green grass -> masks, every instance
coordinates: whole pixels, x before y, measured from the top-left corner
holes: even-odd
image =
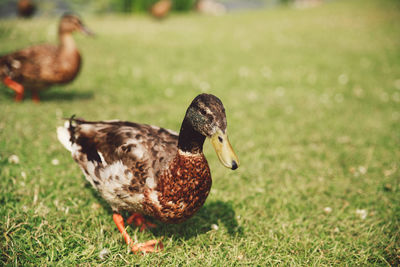
[[[18,105],[12,101],[12,91],[0,86],[0,265],[70,265],[85,264],[161,266],[243,266],[294,265],[311,266],[400,265],[400,165],[400,5],[395,1],[333,1],[313,9],[299,10],[288,8],[272,10],[239,12],[220,17],[209,17],[192,14],[172,16],[161,22],[145,17],[85,17],[86,24],[98,33],[95,39],[75,35],[84,59],[84,65],[78,78],[72,84],[52,88],[42,94],[42,104],[36,105],[28,98]],[[152,124],[178,130],[186,109],[192,99],[201,92],[210,92],[220,97],[226,107],[230,140],[241,161],[238,171],[230,171],[220,164],[208,141],[204,148],[214,177],[212,190],[203,208],[191,219],[181,225],[161,225],[153,231],[142,233],[133,227],[128,228],[129,233],[140,241],[157,238],[163,240],[166,249],[158,254],[139,256],[129,252],[112,220],[110,208],[100,200],[68,153],[56,139],[55,128],[63,123],[61,118],[74,114],[87,119],[120,119]],[[57,24],[54,19],[0,21],[0,54],[35,43],[54,41]],[[20,164],[10,164],[7,159],[14,154],[19,156]],[[112,253],[105,259],[100,259],[99,254],[105,247]],[[365,220],[355,213],[358,208],[368,211]],[[59,165],[52,165],[53,159],[59,159]],[[211,224],[218,224],[219,230],[213,230]],[[333,209],[329,214],[323,210],[327,207]]]

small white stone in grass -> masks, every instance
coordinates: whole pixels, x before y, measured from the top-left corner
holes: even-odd
[[[241,66],[238,71],[239,76],[242,77],[248,77],[250,74],[250,70],[245,66]]]
[[[23,171],[21,173],[21,177],[24,179],[28,178],[27,177],[26,173]]]
[[[212,224],[211,227],[213,230],[218,230],[219,228],[220,227],[216,224]]]
[[[324,210],[325,213],[328,214],[332,212],[332,208],[330,207],[325,207]]]
[[[137,67],[133,67],[131,71],[132,76],[135,76],[133,77],[138,78],[142,76],[142,69],[141,69]]]
[[[341,230],[337,227],[335,227],[334,230],[335,233],[339,233],[340,231]]]
[[[8,162],[12,164],[19,164],[20,161],[18,156],[16,155],[12,155],[8,158]]]
[[[385,170],[383,172],[386,177],[387,177],[393,174],[396,170],[395,168],[391,169]]]
[[[105,248],[101,250],[99,254],[99,258],[102,260],[106,259],[110,254],[111,253],[109,249]]]
[[[91,209],[93,210],[97,210],[102,207],[101,206],[99,203],[95,202],[93,204],[92,202]]]
[[[363,209],[356,209],[356,214],[363,220],[367,217],[368,213],[367,210]]]
[[[202,81],[199,83],[199,87],[202,92],[207,92],[209,91],[211,87],[209,83],[206,81]]]
[[[367,168],[363,166],[359,166],[358,171],[359,169],[360,174],[364,175],[365,174],[367,173]]]
[[[246,96],[248,100],[252,101],[256,101],[259,97],[257,93],[258,92],[252,91],[250,91]]]
[[[338,81],[339,83],[343,85],[347,84],[349,80],[348,76],[345,74],[341,74],[340,76],[339,74]]]
[[[270,78],[272,74],[272,72],[270,68],[265,66],[261,69],[261,73],[264,78]]]
[[[59,160],[55,158],[53,160],[52,158],[51,164],[57,166],[55,165],[59,165]]]
[[[178,73],[174,75],[172,79],[172,83],[175,84],[181,84],[184,80],[185,76],[184,73]]]
[[[397,92],[395,92],[392,96],[393,101],[396,102],[400,102],[400,94]]]
[[[353,92],[355,96],[359,98],[363,97],[364,91],[360,86],[357,86],[353,88]]]
[[[171,88],[166,88],[164,92],[165,94],[165,96],[170,97],[172,97],[174,94],[174,90]]]
[[[265,189],[260,187],[255,187],[254,190],[255,191],[259,193],[264,193],[265,191]]]
[[[400,79],[396,79],[398,80],[395,80],[394,84],[396,88],[396,89],[400,90]]]
[[[283,97],[285,94],[285,88],[280,86],[279,86],[277,87],[276,87],[275,91],[275,95],[279,97]]]

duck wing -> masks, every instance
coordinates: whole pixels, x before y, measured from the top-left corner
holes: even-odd
[[[117,211],[134,204],[134,199],[127,204],[129,198],[133,199],[135,195],[142,194],[146,187],[155,187],[157,183],[160,172],[167,167],[177,152],[178,134],[172,131],[154,126],[123,121],[87,121],[80,119],[71,119],[65,126],[57,128],[58,139],[71,152],[73,157],[84,172],[86,177],[111,205]],[[124,203],[115,201],[112,195],[121,199],[127,199]]]
[[[39,46],[34,46],[0,57],[0,76],[3,77],[8,76],[15,81],[23,84],[27,84],[41,82],[52,82],[49,78],[54,74],[48,75],[49,71],[53,72],[54,67],[54,63],[58,53],[58,49],[56,46],[48,45],[37,45]]]

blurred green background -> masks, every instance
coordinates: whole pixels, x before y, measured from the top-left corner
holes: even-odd
[[[38,8],[40,14],[51,14],[58,11],[69,10],[77,12],[90,13],[127,13],[146,12],[152,4],[158,1],[156,0],[101,0],[95,1],[73,0],[65,1],[67,0],[38,0],[34,1]],[[275,6],[294,2],[294,0],[221,0],[216,2],[224,4],[229,8],[242,8],[270,6]],[[172,9],[175,11],[192,11],[197,0],[172,0]],[[16,0],[0,0],[0,14],[9,15],[16,13],[12,10],[18,1]]]
[[[37,5],[39,14],[52,14],[64,11],[69,10],[81,13],[94,13],[98,14],[105,13],[136,13],[145,12],[158,0],[100,0],[96,1],[74,0],[36,0],[35,3]],[[221,0],[216,2],[226,5],[225,6],[229,9],[257,8],[278,6],[284,4],[292,3],[296,0]],[[183,11],[193,11],[196,0],[172,0],[172,10],[180,12]],[[14,8],[18,0],[0,0],[0,15],[7,16],[15,14]]]
[[[308,8],[294,4],[278,5],[273,8],[237,9],[222,16],[208,16],[190,12],[175,12],[163,21],[154,20],[146,14],[131,14],[82,12],[83,22],[96,33],[96,38],[74,35],[83,59],[82,69],[76,80],[66,86],[56,86],[42,93],[40,105],[33,103],[28,95],[23,103],[14,103],[12,91],[0,84],[0,265],[11,266],[82,265],[131,266],[399,266],[400,249],[400,2],[395,0],[339,0],[325,2]],[[130,254],[113,221],[110,209],[85,180],[81,171],[56,138],[56,127],[63,124],[62,118],[75,115],[91,120],[119,119],[151,124],[178,131],[188,105],[196,95],[203,92],[215,94],[222,100],[226,109],[230,140],[241,161],[239,169],[231,171],[221,166],[209,143],[205,143],[204,152],[209,162],[213,178],[213,186],[206,203],[193,218],[180,225],[159,224],[157,229],[143,233],[130,226],[127,231],[141,242],[155,238],[164,240],[165,249],[162,253],[143,256]],[[39,15],[29,20],[12,17],[0,20],[0,55],[34,44],[57,42],[58,17]],[[99,257],[104,248],[109,251],[108,257]]]

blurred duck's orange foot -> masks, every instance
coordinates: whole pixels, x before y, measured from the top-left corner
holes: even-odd
[[[37,91],[33,91],[32,94],[32,99],[35,103],[39,103],[40,102],[39,93]]]
[[[3,83],[11,89],[16,93],[15,97],[15,101],[19,102],[23,100],[24,94],[24,87],[20,84],[14,81],[8,76],[3,79]]]
[[[149,228],[155,228],[156,226],[156,225],[148,221],[144,218],[144,216],[139,213],[132,213],[132,215],[127,219],[127,223],[132,225],[132,221],[137,227],[140,227],[140,231],[142,231]]]
[[[153,240],[148,241],[144,243],[136,243],[136,245],[126,231],[123,218],[120,214],[116,213],[113,214],[113,219],[117,227],[123,236],[125,240],[125,242],[129,245],[131,249],[135,254],[138,252],[150,253],[151,252],[157,252],[163,249],[163,245],[161,241]]]

